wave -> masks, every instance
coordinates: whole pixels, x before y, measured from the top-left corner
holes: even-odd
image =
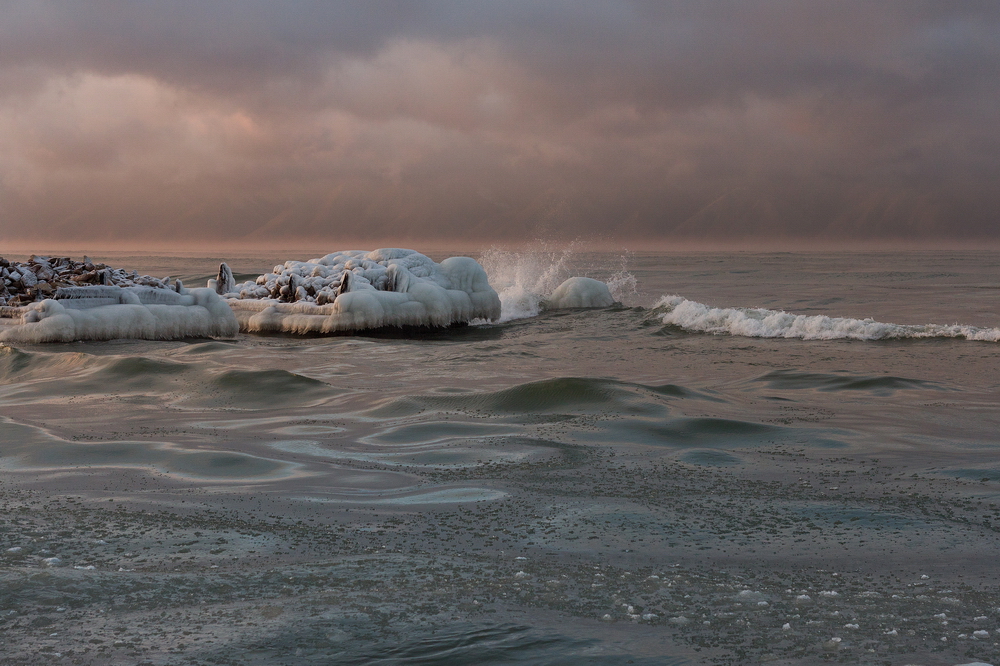
[[[945,325],[937,324],[909,325],[879,322],[872,319],[859,319],[818,315],[799,315],[773,310],[754,308],[716,308],[675,295],[662,297],[653,307],[664,325],[675,326],[687,331],[761,338],[796,338],[806,340],[835,340],[839,339],[868,340],[955,338],[978,341],[1000,342],[1000,328],[984,328],[959,324]]]
[[[152,397],[177,407],[235,409],[246,410],[312,407],[327,403],[351,390],[283,369],[256,368],[252,369],[219,368],[207,363],[174,361],[137,356],[102,356],[76,352],[24,352],[15,348],[0,346],[0,404],[18,404],[57,401],[68,398],[102,400],[107,394]]]
[[[487,391],[445,396],[437,395],[416,395],[390,399],[363,414],[367,417],[380,420],[407,418],[430,412],[458,412],[497,419],[507,416],[517,416],[521,420],[527,415],[559,417],[576,414],[604,414],[610,412],[621,415],[666,417],[669,411],[665,405],[674,399],[694,399],[716,402],[721,401],[712,395],[674,384],[650,385],[595,378],[559,377],[520,384],[496,391]]]
[[[866,391],[875,393],[889,394],[898,390],[923,389],[944,390],[941,386],[933,382],[894,376],[876,376],[841,374],[806,372],[791,370],[775,370],[750,381],[764,383],[768,388],[783,390],[797,390],[808,389],[826,392],[847,391]]]

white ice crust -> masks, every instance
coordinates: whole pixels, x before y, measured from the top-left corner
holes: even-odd
[[[372,251],[342,251],[307,261],[288,261],[254,280],[235,285],[232,292],[224,294],[238,319],[241,330],[254,332],[329,333],[402,326],[440,327],[477,320],[496,320],[500,314],[500,299],[488,282],[485,271],[475,260],[465,257],[451,257],[438,264],[424,255],[409,249],[388,248]]]
[[[606,283],[588,277],[572,277],[565,281],[555,289],[545,302],[546,309],[580,308],[598,308],[611,306],[615,301]]]
[[[144,339],[160,340],[196,337],[233,337],[239,332],[236,318],[224,300],[210,289],[170,289],[147,287],[96,286],[73,288],[56,292],[59,300],[49,299],[19,308],[4,308],[0,315],[0,343],[17,343],[70,342],[80,340]]]

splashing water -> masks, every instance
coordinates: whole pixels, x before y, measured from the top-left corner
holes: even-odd
[[[632,256],[632,252],[626,252],[620,258],[620,268],[608,278],[606,282],[612,295],[617,302],[626,302],[626,300],[638,294],[638,282],[636,277],[627,269]]]
[[[542,311],[545,299],[566,279],[576,276],[590,277],[590,273],[608,273],[599,267],[580,267],[581,260],[585,260],[572,244],[567,248],[555,250],[546,247],[541,243],[543,250],[520,252],[497,249],[490,249],[478,260],[487,273],[490,283],[497,292],[501,301],[501,322],[534,317]],[[615,301],[622,301],[625,297],[637,294],[637,282],[635,276],[628,272],[627,265],[630,255],[626,254],[621,257],[621,267],[605,280]]]
[[[541,310],[543,299],[569,276],[569,264],[573,255],[572,249],[557,251],[516,252],[497,249],[491,249],[484,254],[480,261],[487,273],[490,283],[501,297],[501,322],[537,316]]]

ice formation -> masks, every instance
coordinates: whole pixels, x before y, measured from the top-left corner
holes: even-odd
[[[0,343],[20,343],[67,342],[78,340],[145,339],[177,339],[189,337],[234,337],[238,331],[237,320],[224,300],[209,288],[186,290],[178,280],[174,289],[152,286],[119,287],[115,285],[67,287],[56,290],[51,298],[21,306],[0,306]]]
[[[475,260],[465,257],[451,257],[438,264],[423,254],[408,249],[381,249],[370,252],[360,251],[338,252],[307,261],[288,261],[256,279],[235,285],[224,294],[239,321],[241,330],[254,332],[327,333],[407,326],[442,327],[477,319],[494,320],[500,317],[500,299],[488,282],[486,272]],[[213,287],[221,292],[225,287],[227,267],[223,266]]]
[[[545,302],[545,308],[550,309],[573,308],[598,308],[611,306],[615,301],[606,283],[588,277],[572,277],[565,281],[555,289]]]

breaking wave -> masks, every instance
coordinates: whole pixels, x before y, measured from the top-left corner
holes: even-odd
[[[676,296],[664,296],[655,304],[654,309],[664,325],[675,326],[688,331],[762,338],[796,338],[806,340],[832,340],[839,339],[872,340],[939,338],[960,338],[969,340],[995,342],[1000,341],[1000,328],[983,328],[961,324],[943,325],[939,324],[907,325],[879,322],[872,319],[859,319],[818,315],[799,315],[773,310],[754,308],[717,308]]]

